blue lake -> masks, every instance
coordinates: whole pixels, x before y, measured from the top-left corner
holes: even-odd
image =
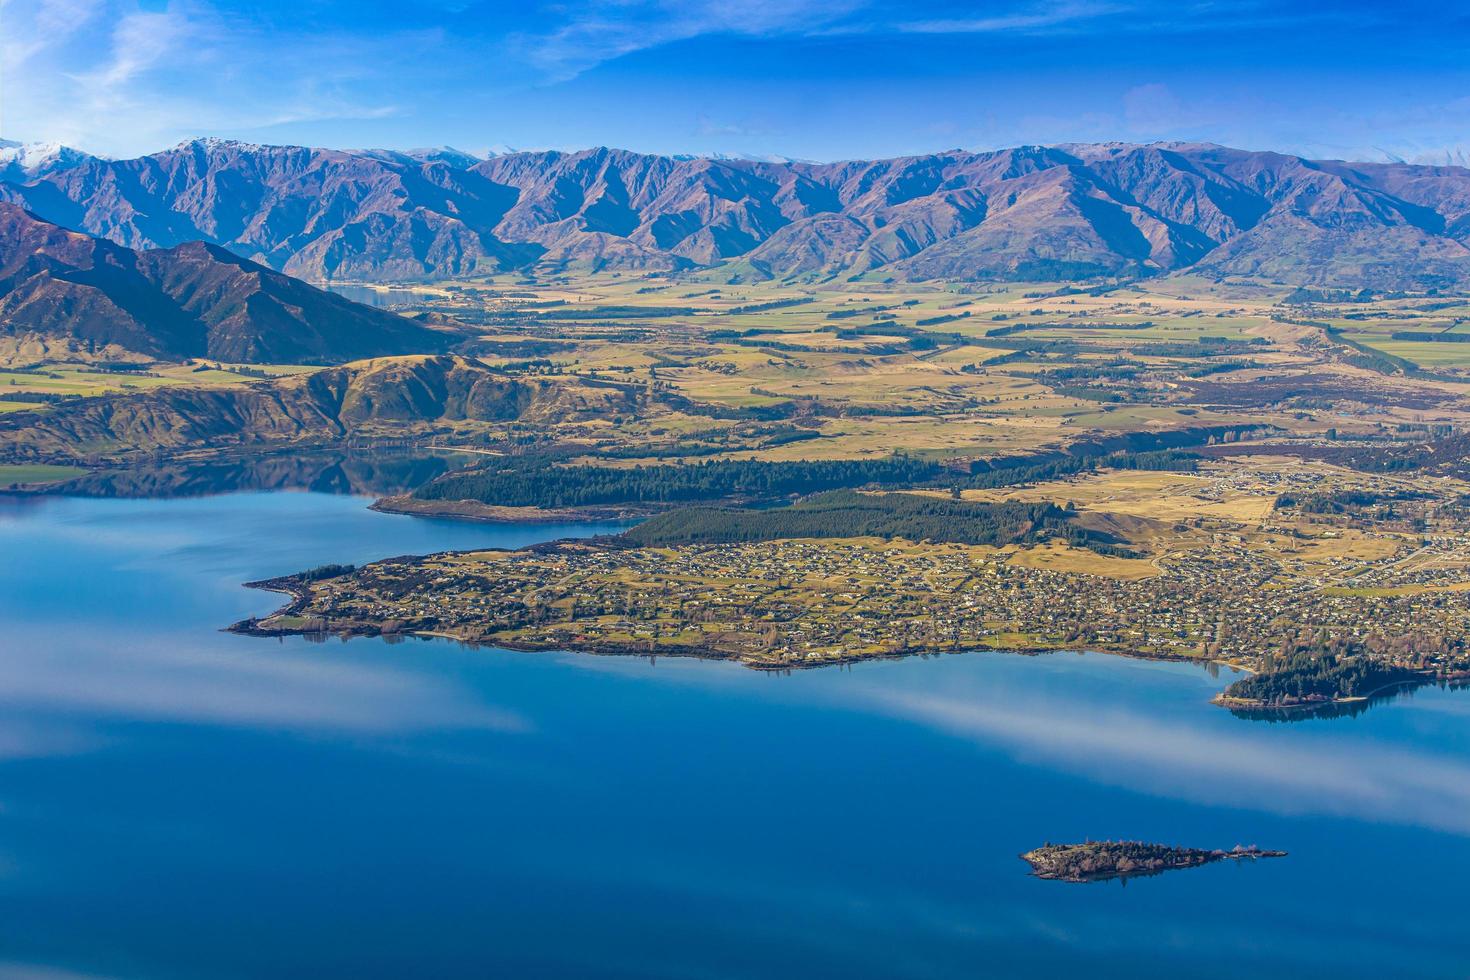
[[[1195,667],[1097,656],[969,654],[775,675],[718,663],[476,650],[441,641],[255,639],[218,632],[230,622],[275,608],[281,597],[240,588],[241,581],[324,564],[454,548],[506,546],[606,529],[592,526],[499,527],[374,514],[363,497],[276,492],[165,500],[0,498],[0,975],[46,977],[754,977],[1197,976],[1466,977],[1470,968],[1464,901],[1470,880],[1470,693],[1425,689],[1349,718],[1274,725],[1240,720],[1207,702],[1227,680]],[[1285,860],[1219,865],[1120,884],[1070,885],[1032,879],[1016,855],[1042,841],[1133,837],[1215,848],[1248,842],[1292,852]]]

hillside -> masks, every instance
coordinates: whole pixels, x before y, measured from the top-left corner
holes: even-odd
[[[824,164],[658,156],[611,149],[506,154],[481,161],[459,152],[340,151],[205,140],[131,160],[108,161],[81,155],[32,171],[9,171],[0,194],[54,221],[136,248],[170,247],[199,238],[276,269],[309,279],[439,279],[518,268],[652,270],[718,266],[744,278],[844,277],[1045,279],[1194,270],[1216,276],[1251,275],[1288,283],[1396,289],[1470,285],[1470,169],[1451,167],[1323,161],[1202,144],[1101,144],[1031,147]]]
[[[336,363],[380,355],[443,350],[453,338],[399,316],[361,305],[245,259],[217,245],[196,241],[142,252],[54,225],[15,205],[0,202],[0,352],[27,347],[122,359],[130,355],[175,361],[198,357],[245,363]]]
[[[177,387],[65,403],[46,413],[0,415],[0,459],[79,459],[94,456],[118,458],[148,452],[329,446],[347,442],[429,436],[460,423],[560,422],[603,417],[632,407],[623,389],[572,379],[513,378],[472,359],[444,355],[401,357],[364,361],[300,376],[227,388]]]

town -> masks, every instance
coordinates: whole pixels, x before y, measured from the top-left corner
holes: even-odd
[[[1249,522],[1208,515],[1167,521],[1133,518],[1138,557],[1107,555],[1055,541],[1001,547],[877,538],[794,539],[634,548],[619,539],[566,541],[519,551],[481,551],[396,559],[268,583],[299,597],[285,612],[241,625],[249,632],[427,634],[516,648],[725,658],[763,669],[810,667],[881,657],[978,650],[1090,650],[1161,659],[1189,659],[1260,671],[1268,657],[1294,644],[1342,640],[1388,664],[1441,677],[1460,677],[1470,666],[1470,605],[1466,601],[1470,539],[1457,512],[1439,497],[1423,500],[1382,480],[1383,496],[1408,498],[1340,517],[1304,514],[1300,488],[1323,486],[1325,467],[1262,468],[1246,487],[1241,463],[1215,464],[1180,497],[1158,492],[1164,478],[1185,482],[1185,475],[1147,474],[1156,511],[1210,506],[1245,514],[1247,502],[1265,515]],[[1127,509],[1136,474],[1113,473],[1014,492],[1029,497],[1067,489],[1093,503],[1076,503],[1083,520],[1126,516],[1085,507]]]

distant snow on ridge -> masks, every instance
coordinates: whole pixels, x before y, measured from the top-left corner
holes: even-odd
[[[738,161],[777,164],[815,164],[819,161],[776,154],[730,153],[715,152],[706,154],[675,155],[675,159],[706,159],[724,161]]]
[[[516,146],[497,142],[468,150],[448,145],[400,149],[384,148],[339,149],[246,141],[225,137],[205,136],[186,139],[146,158],[169,152],[194,149],[209,152],[224,150],[247,154],[274,149],[316,149],[382,160],[409,160],[421,163],[442,162],[461,169],[502,157],[541,153],[576,154],[585,148],[570,146]],[[1426,144],[1394,147],[1311,144],[1272,151],[1319,160],[1470,168],[1470,143],[1440,145]],[[0,180],[31,179],[90,160],[115,160],[54,141],[18,141],[0,138]],[[1128,154],[1142,147],[1182,151],[1229,149],[1225,145],[1208,140],[1168,139],[1145,142],[1118,141],[1064,142],[1016,145],[979,145],[934,152],[915,152],[891,159],[930,157],[960,153],[981,154],[1007,151],[1036,153],[1051,149],[1069,153],[1083,150],[1088,156]],[[666,154],[666,158],[677,161],[710,160],[724,162],[814,166],[852,161],[826,161],[773,153],[711,151]]]
[[[441,146],[398,150],[377,148],[343,151],[349,153],[374,159],[390,161],[401,161],[406,160],[421,164],[442,163],[464,170],[488,158],[483,155],[449,146]]]
[[[31,179],[96,158],[85,152],[53,141],[24,143],[0,138],[0,179],[15,180]]]
[[[1312,146],[1307,148],[1306,155],[1318,159],[1332,159],[1352,162],[1402,164],[1435,167],[1456,167],[1470,169],[1470,143],[1446,144],[1422,144],[1391,147],[1375,146]]]
[[[1420,165],[1439,166],[1449,166],[1470,168],[1470,145],[1461,145],[1442,147],[1434,150],[1420,152],[1411,157],[1407,162]]]

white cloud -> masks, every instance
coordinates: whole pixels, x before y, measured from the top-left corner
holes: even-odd
[[[103,0],[38,0],[32,3],[21,0],[0,0],[0,23],[4,24],[0,37],[0,70],[6,77],[22,68],[28,61],[47,50],[61,46],[77,32],[95,20],[103,8]]]
[[[0,43],[4,87],[0,94],[0,134],[28,140],[54,141],[111,155],[146,152],[200,135],[237,135],[271,127],[309,122],[380,119],[399,111],[394,100],[370,94],[375,73],[430,50],[439,39],[436,31],[322,34],[286,31],[254,21],[248,12],[232,12],[198,0],[173,0],[163,9],[140,9],[130,0],[3,0],[6,29]],[[64,21],[66,30],[50,29]]]
[[[670,43],[708,35],[766,36],[805,33],[827,27],[863,6],[862,0],[751,0],[742,4],[721,0],[596,0],[573,8],[563,24],[545,32],[516,34],[509,39],[509,47],[552,81],[566,81],[602,63],[639,51]]]
[[[919,20],[896,25],[902,32],[944,34],[967,33],[1029,32],[1072,25],[1128,10],[1127,6],[1114,3],[1084,2],[1065,2],[1038,5],[1001,14],[980,17]]]
[[[118,90],[180,48],[194,35],[198,34],[198,26],[183,12],[165,10],[158,12],[140,12],[127,15],[117,23],[112,33],[111,61],[99,71],[78,77],[84,83],[106,96],[108,90]]]

